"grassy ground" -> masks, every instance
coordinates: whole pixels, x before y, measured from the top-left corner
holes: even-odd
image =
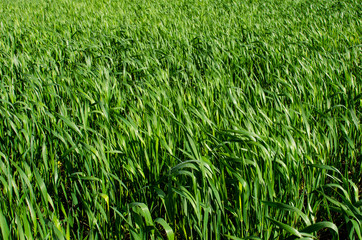
[[[118,0],[1,0],[0,5],[0,232],[2,239],[246,239],[361,239],[362,223],[361,179],[362,143],[361,17],[362,8],[359,0],[301,0],[297,1],[257,0],[242,1],[220,0]]]

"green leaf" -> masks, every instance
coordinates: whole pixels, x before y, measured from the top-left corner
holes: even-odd
[[[268,217],[267,218],[267,219],[274,223],[274,224],[278,226],[282,229],[288,232],[293,235],[298,236],[296,237],[302,238],[302,234],[296,229],[286,224],[280,222],[276,220],[272,219]]]
[[[134,202],[130,204],[130,206],[135,212],[144,217],[146,226],[154,226],[153,219],[152,221],[151,213],[150,213],[148,208],[144,203]]]
[[[76,124],[65,117],[59,114],[57,114],[58,117],[66,123],[66,125],[67,125],[72,129],[79,134],[79,136],[83,137],[83,134],[82,133]]]
[[[0,208],[0,225],[2,236],[2,238],[6,240],[7,239],[11,239],[9,238],[10,236],[10,230],[8,224],[4,215],[3,214],[2,210]]]
[[[311,225],[301,230],[302,233],[310,233],[317,232],[322,229],[327,228],[328,228],[332,230],[338,235],[338,230],[337,226],[333,223],[332,222],[322,221],[324,222],[319,222]]]
[[[164,229],[166,233],[167,237],[168,240],[174,240],[174,232],[173,230],[165,220],[161,218],[157,218],[156,217],[155,222],[161,224]]]
[[[293,212],[297,213],[304,221],[306,225],[310,225],[311,223],[307,215],[302,212],[302,211],[295,207],[285,204],[282,203],[272,202],[263,201],[263,203],[267,205],[281,210]]]
[[[308,167],[310,167],[322,169],[329,170],[337,173],[341,176],[342,176],[341,172],[336,168],[331,166],[326,165],[314,164],[307,164]]]

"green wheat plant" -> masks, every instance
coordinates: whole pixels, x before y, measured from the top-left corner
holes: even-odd
[[[1,0],[0,5],[0,239],[204,239],[361,239],[362,147],[361,5],[359,0],[262,0],[179,0]]]

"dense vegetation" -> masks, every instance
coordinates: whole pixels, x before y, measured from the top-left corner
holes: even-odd
[[[361,239],[362,211],[361,191],[362,179],[361,160],[362,140],[361,19],[362,9],[360,0],[179,0],[1,0],[0,5],[0,235],[3,239],[284,239]]]

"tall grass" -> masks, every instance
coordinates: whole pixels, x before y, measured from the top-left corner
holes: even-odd
[[[361,123],[362,116],[361,45],[361,3],[357,0],[244,1],[214,0],[149,1],[65,0],[2,0],[0,4],[0,233],[3,239],[296,239],[361,239],[362,212],[361,191],[362,187],[361,152],[362,146]]]

